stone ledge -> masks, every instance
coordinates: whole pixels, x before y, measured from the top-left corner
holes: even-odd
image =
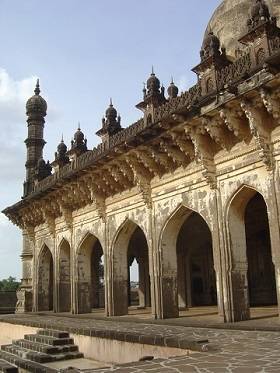
[[[17,315],[11,316],[0,317],[0,322],[16,324],[43,329],[50,329],[67,332],[74,334],[107,339],[140,344],[165,347],[176,348],[195,351],[207,351],[209,340],[196,337],[186,328],[165,326],[163,325],[137,324],[130,322],[95,320],[77,319],[55,316],[41,316],[34,314],[21,316]],[[73,326],[74,322],[77,325]]]

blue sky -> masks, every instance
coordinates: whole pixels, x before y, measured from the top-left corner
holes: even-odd
[[[27,133],[25,113],[25,100],[32,95],[36,78],[40,77],[42,96],[47,100],[49,109],[45,129],[45,158],[53,160],[55,150],[63,132],[65,141],[68,145],[79,121],[88,139],[89,148],[95,146],[100,140],[94,133],[101,127],[101,119],[108,105],[111,97],[122,118],[122,125],[126,127],[141,117],[141,112],[134,107],[142,98],[143,82],[147,80],[153,66],[162,83],[167,87],[172,75],[180,90],[185,90],[195,82],[197,77],[190,71],[199,61],[199,52],[205,28],[211,15],[220,2],[219,0],[52,0],[46,1],[30,0],[2,0],[0,15],[0,124],[1,130],[0,157],[1,177],[0,188],[0,209],[19,201],[22,193],[22,184],[25,174],[25,146],[23,142]],[[0,221],[0,279],[11,275],[20,278],[21,272],[20,256],[21,246],[20,231],[1,214]]]

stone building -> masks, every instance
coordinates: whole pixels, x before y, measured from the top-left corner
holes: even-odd
[[[23,200],[3,210],[11,221],[22,229],[23,237],[22,264],[22,283],[18,296],[17,312],[52,310],[58,312],[85,313],[102,306],[107,316],[128,314],[129,296],[129,266],[135,258],[139,266],[139,305],[148,308],[154,318],[178,317],[180,309],[194,306],[217,305],[219,313],[227,322],[249,319],[251,306],[280,305],[280,170],[280,5],[279,0],[224,0],[216,10],[207,27],[200,54],[200,62],[192,69],[197,75],[197,84],[180,94],[173,80],[166,92],[153,71],[143,92],[143,99],[137,106],[143,113],[143,118],[126,128],[121,128],[121,120],[111,101],[97,135],[103,140],[95,149],[88,149],[85,137],[79,127],[69,148],[61,140],[51,164],[43,159],[44,136],[43,132],[47,107],[37,83],[34,96],[26,103],[28,125],[26,175]]]

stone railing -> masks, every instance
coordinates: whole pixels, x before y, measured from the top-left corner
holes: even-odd
[[[217,81],[218,91],[219,91],[223,89],[227,86],[229,86],[245,77],[245,76],[249,74],[252,68],[252,62],[250,57],[250,53],[246,53],[233,63],[225,67],[218,72],[218,83]]]

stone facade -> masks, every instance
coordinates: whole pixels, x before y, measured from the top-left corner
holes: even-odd
[[[28,147],[27,181],[23,200],[3,211],[23,232],[23,279],[19,294],[18,311],[33,311],[52,310],[56,312],[86,313],[95,308],[105,306],[105,316],[127,315],[129,302],[129,266],[135,257],[139,266],[139,298],[141,307],[150,307],[154,318],[178,317],[180,308],[217,304],[219,312],[226,322],[250,319],[250,305],[279,304],[280,294],[280,190],[280,31],[273,16],[279,7],[275,5],[268,9],[266,3],[258,0],[250,3],[244,34],[235,33],[236,45],[245,45],[240,56],[233,61],[227,54],[227,45],[221,46],[214,30],[205,37],[201,52],[201,62],[194,69],[198,76],[198,83],[188,91],[178,95],[178,90],[173,81],[168,89],[169,98],[165,98],[164,91],[153,71],[147,82],[143,99],[137,106],[145,116],[130,127],[122,129],[115,109],[111,103],[102,122],[102,129],[97,133],[102,139],[102,143],[92,150],[87,149],[85,138],[79,127],[70,150],[60,143],[53,166],[54,172],[50,174],[50,165],[41,159],[43,144],[43,126],[47,106],[37,91],[29,103],[27,114],[32,146],[32,154]]]

